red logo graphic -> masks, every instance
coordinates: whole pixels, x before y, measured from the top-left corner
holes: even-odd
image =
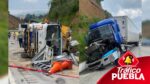
[[[139,60],[129,51],[126,52],[126,53],[122,55],[120,59],[118,61],[119,65],[122,66],[136,66],[139,62]]]

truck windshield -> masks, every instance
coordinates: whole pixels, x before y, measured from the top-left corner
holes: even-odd
[[[89,35],[89,43],[90,43],[100,40],[107,40],[105,39],[113,40],[114,39],[112,26],[110,25],[103,25],[105,26],[101,26],[91,31]]]
[[[60,29],[58,25],[49,25],[47,28],[46,40],[52,40],[52,34],[54,34],[54,35],[53,39],[57,39],[60,38]]]
[[[55,56],[60,55],[61,51],[61,30],[59,25],[50,25],[47,27],[47,31],[46,34],[47,32],[46,37],[46,43],[49,47],[53,46],[54,52],[54,54]]]

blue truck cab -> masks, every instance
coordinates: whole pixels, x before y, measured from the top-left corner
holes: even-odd
[[[104,36],[104,39],[107,39],[107,35],[108,37],[110,35],[112,37],[114,37],[115,42],[119,44],[123,43],[122,42],[122,36],[121,36],[119,27],[116,20],[113,18],[108,18],[110,19],[106,19],[98,22],[91,25],[90,24],[89,31],[91,33],[96,30],[99,30],[99,34],[101,31],[101,36]],[[113,34],[113,36],[112,36],[109,34]]]
[[[99,68],[104,66],[110,63],[114,62],[119,58],[121,49],[121,45],[123,40],[121,34],[120,35],[120,30],[116,20],[113,18],[108,18],[110,19],[106,19],[98,22],[91,25],[90,24],[88,35],[87,46],[89,47],[86,49],[87,59],[87,63],[89,68]]]

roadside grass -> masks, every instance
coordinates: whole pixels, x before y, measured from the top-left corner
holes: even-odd
[[[7,5],[7,1],[3,0],[0,2],[0,76],[5,75],[8,71],[8,18]]]
[[[81,62],[85,60],[86,60],[85,51],[86,43],[84,37],[85,39],[86,31],[88,29],[78,28],[73,27],[72,32],[73,30],[72,35],[73,39],[77,40],[80,44],[79,45],[78,47],[77,47],[80,53],[79,57],[80,61],[78,62]],[[85,28],[86,28],[86,27],[85,26]]]

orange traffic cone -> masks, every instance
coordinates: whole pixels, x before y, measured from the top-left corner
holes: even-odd
[[[72,69],[72,61],[67,60],[63,62],[62,61],[61,67],[62,65],[62,69]]]
[[[50,74],[52,74],[62,70],[61,63],[62,62],[53,62],[53,66],[52,67],[49,71]]]

